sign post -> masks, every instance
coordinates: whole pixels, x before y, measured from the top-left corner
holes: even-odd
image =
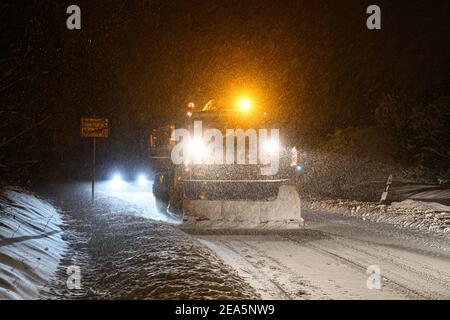
[[[95,196],[95,176],[96,158],[96,137],[94,137],[93,140],[93,148],[92,155],[93,153],[92,166],[92,190],[91,192],[92,202],[94,202]]]
[[[109,120],[106,118],[81,118],[81,138],[92,138],[92,144],[93,148],[92,153],[92,186],[91,193],[92,201],[94,204],[95,196],[95,183],[96,151],[96,138],[109,138]]]

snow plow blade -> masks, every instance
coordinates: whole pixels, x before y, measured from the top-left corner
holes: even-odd
[[[185,199],[183,202],[183,223],[182,228],[191,229],[294,229],[303,226],[303,220],[301,216],[301,207],[300,198],[295,185],[281,185],[278,190],[278,194],[275,200],[271,201],[233,200],[193,200]]]

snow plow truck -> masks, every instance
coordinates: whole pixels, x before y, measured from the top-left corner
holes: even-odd
[[[188,105],[184,118],[177,123],[155,129],[151,132],[149,144],[150,160],[154,175],[153,192],[158,210],[179,218],[184,229],[285,229],[298,228],[303,225],[299,192],[299,176],[302,169],[298,159],[298,153],[295,147],[288,147],[277,129],[267,129],[272,120],[268,113],[253,107],[250,101],[244,99],[235,104],[219,103],[214,100],[209,101],[204,107],[198,108],[192,103]]]

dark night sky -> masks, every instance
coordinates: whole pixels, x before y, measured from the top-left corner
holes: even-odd
[[[172,119],[190,101],[202,104],[212,98],[248,91],[260,103],[271,109],[284,126],[297,135],[307,132],[327,133],[339,127],[368,125],[374,122],[374,111],[384,94],[399,93],[420,97],[432,94],[449,95],[450,54],[450,1],[375,1],[382,8],[383,24],[381,31],[368,31],[365,25],[365,9],[374,1],[243,1],[70,1],[30,0],[26,1],[3,1],[0,7],[0,18],[2,22],[0,67],[3,75],[0,94],[4,105],[26,114],[25,118],[8,118],[6,131],[21,127],[48,114],[54,116],[48,130],[38,130],[33,139],[48,141],[50,148],[40,149],[42,154],[56,154],[59,160],[75,157],[83,145],[78,136],[79,116],[90,114],[111,117],[113,138],[104,143],[105,153],[116,154],[119,149],[138,152],[142,147],[149,129]],[[65,27],[65,9],[70,4],[78,4],[82,10],[82,31],[68,31]],[[25,142],[23,153],[28,150]]]

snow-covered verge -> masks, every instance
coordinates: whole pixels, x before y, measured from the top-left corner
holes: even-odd
[[[309,199],[308,206],[314,210],[322,210],[330,212],[337,212],[344,215],[357,217],[374,222],[381,222],[395,225],[399,227],[425,231],[429,231],[444,234],[450,234],[450,207],[438,203],[409,200],[398,202],[394,202],[389,205],[385,205],[377,203],[337,199]]]
[[[195,299],[253,299],[259,297],[241,277],[194,238],[168,223],[147,219],[140,214],[125,200],[103,194],[97,197],[95,205],[90,205],[89,192],[80,187],[67,186],[51,191],[50,197],[57,199],[67,219],[65,229],[70,247],[58,273],[59,277],[47,291],[46,297],[52,299]],[[77,266],[81,272],[80,288],[71,289],[67,287],[67,270],[68,266]]]
[[[57,270],[60,261],[67,247],[61,236],[60,226],[62,221],[57,211],[52,206],[32,195],[13,188],[0,189],[0,299],[39,299],[41,291],[50,281]]]
[[[378,201],[386,186],[386,182],[389,176],[393,175],[394,181],[389,194],[389,200],[400,201],[410,198],[412,194],[417,194],[417,201],[425,198],[418,194],[424,191],[450,189],[450,168],[448,159],[441,159],[433,161],[423,161],[421,154],[411,150],[404,150],[405,146],[399,143],[398,139],[390,128],[374,126],[372,127],[359,127],[337,130],[334,134],[330,134],[327,139],[320,139],[312,145],[300,147],[300,159],[304,169],[301,178],[302,194],[315,198],[321,197],[335,199],[354,199],[371,202]]]

